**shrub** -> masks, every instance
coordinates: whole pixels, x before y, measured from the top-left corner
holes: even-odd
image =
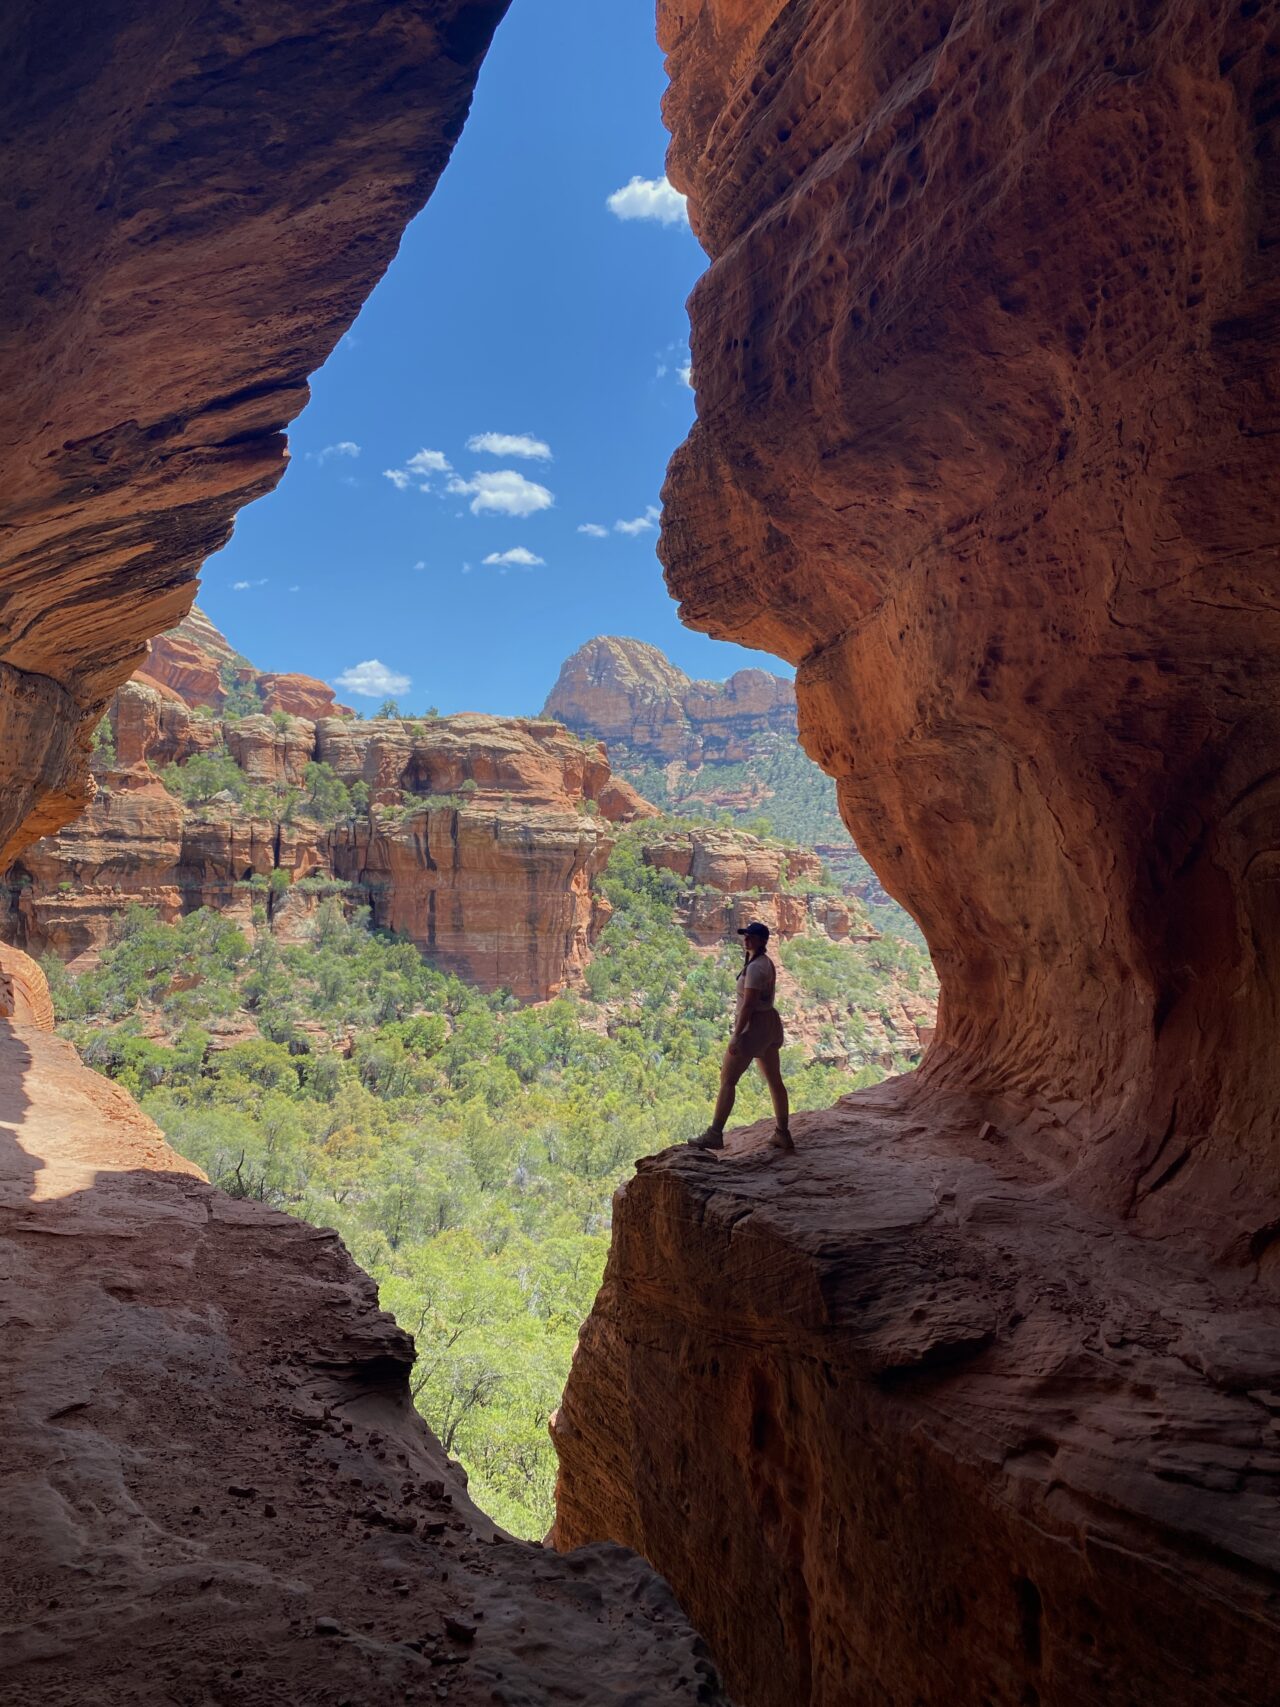
[[[171,763],[162,771],[162,780],[166,788],[189,805],[205,804],[221,793],[228,793],[237,802],[243,799],[247,786],[246,776],[223,745],[208,752],[194,755],[183,764]]]

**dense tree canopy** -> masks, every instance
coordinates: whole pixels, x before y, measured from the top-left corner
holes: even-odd
[[[383,1303],[416,1338],[415,1400],[448,1448],[468,1466],[480,1504],[517,1533],[539,1536],[550,1522],[555,1460],[545,1428],[604,1267],[612,1193],[637,1157],[682,1141],[706,1124],[733,992],[733,958],[697,951],[673,922],[678,880],[643,863],[635,833],[622,834],[603,881],[614,910],[580,993],[523,1009],[505,994],[485,995],[427,964],[410,944],[371,931],[364,917],[347,918],[337,897],[316,898],[312,940],[287,946],[260,927],[253,942],[228,920],[202,909],[172,926],[133,908],[98,967],[74,978],[56,961],[46,965],[61,1022],[91,1064],[128,1087],[176,1146],[225,1190],[339,1229],[358,1262],[378,1279]],[[895,1065],[866,1030],[892,987],[931,980],[927,960],[902,941],[842,946],[801,938],[781,951],[789,971],[830,1011],[842,1012],[844,1071],[787,1053],[795,1107],[819,1107]],[[738,1116],[747,1122],[768,1112],[763,1088],[752,1074],[744,1081]]]

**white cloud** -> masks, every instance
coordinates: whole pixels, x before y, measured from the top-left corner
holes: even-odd
[[[413,567],[415,571],[424,571],[427,566],[425,560],[419,560],[414,563]]]
[[[453,494],[471,496],[470,510],[475,516],[488,512],[523,517],[551,507],[554,502],[553,494],[544,486],[529,480],[515,470],[501,470],[492,472],[477,471],[469,482],[455,476],[448,481],[447,491]]]
[[[685,386],[691,389],[693,388],[691,360],[679,367],[677,371],[680,379]]]
[[[363,661],[346,669],[336,677],[336,685],[345,691],[367,698],[386,698],[406,691],[411,685],[411,678],[389,668],[376,659]]]
[[[503,457],[512,457],[535,460],[552,460],[551,449],[546,442],[525,434],[510,434],[486,432],[471,437],[467,442],[467,448],[474,452]]]
[[[412,483],[410,475],[403,470],[395,469],[388,469],[383,471],[383,477],[391,481],[397,490],[403,491]]]
[[[322,463],[333,456],[356,458],[361,454],[361,448],[356,442],[344,440],[325,447],[317,452],[305,452],[307,459]]]
[[[482,560],[486,566],[503,566],[507,565],[525,567],[545,566],[545,560],[524,547],[515,547],[500,553],[491,553]]]
[[[238,591],[250,589],[267,584],[268,578],[264,577],[263,578],[252,580],[240,580],[233,583],[231,588]]]
[[[606,538],[609,530],[605,527],[591,522],[578,525],[577,532],[595,538]]]
[[[648,505],[644,515],[629,520],[619,519],[614,523],[614,531],[629,536],[635,536],[654,529],[661,514],[658,506]]]
[[[301,589],[300,585],[294,584],[287,589],[291,593],[298,593]]]
[[[408,459],[406,466],[408,470],[419,475],[426,475],[434,473],[450,473],[453,467],[448,459],[439,451],[424,448]]]
[[[636,175],[631,178],[626,186],[612,193],[607,199],[606,206],[618,218],[626,221],[639,220],[657,221],[665,226],[687,224],[686,198],[673,188],[666,178],[651,180]]]

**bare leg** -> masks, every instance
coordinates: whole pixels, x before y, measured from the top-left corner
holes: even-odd
[[[776,1132],[789,1140],[789,1096],[781,1073],[779,1049],[775,1047],[768,1050],[758,1058],[758,1064],[769,1090],[774,1112]]]
[[[727,1049],[722,1063],[720,1088],[710,1128],[717,1132],[722,1132],[732,1112],[736,1097],[736,1085],[749,1066],[749,1058]]]

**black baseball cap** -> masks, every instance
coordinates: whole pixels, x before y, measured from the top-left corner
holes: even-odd
[[[745,936],[756,937],[767,942],[770,935],[769,928],[762,923],[753,921],[746,926],[738,929],[737,934]]]

